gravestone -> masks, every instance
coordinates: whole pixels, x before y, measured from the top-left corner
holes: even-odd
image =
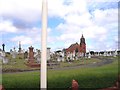
[[[13,52],[11,48],[10,51],[11,56]]]
[[[47,48],[47,61],[51,60],[50,59],[50,48]]]
[[[3,64],[7,64],[8,63],[8,59],[5,57],[6,55],[4,51],[1,51],[0,56],[0,61],[1,59]]]
[[[100,53],[98,51],[98,56],[100,56]]]
[[[4,52],[5,50],[5,44],[4,43],[2,44],[3,50]]]
[[[7,64],[8,63],[8,59],[4,57],[3,58],[3,64]]]
[[[70,60],[74,59],[73,58],[73,56],[71,52],[70,54]]]
[[[99,56],[99,52],[97,52],[97,56]]]
[[[62,59],[63,63],[65,61],[64,58],[64,52],[61,52]]]
[[[24,59],[27,59],[28,57],[28,52],[26,50],[24,54]]]
[[[6,55],[4,51],[2,53],[2,57],[5,57]]]
[[[18,51],[20,55],[22,52],[21,43],[19,40],[19,50]]]
[[[38,62],[35,62],[33,49],[35,48],[31,47],[33,46],[29,47],[29,55],[28,60],[26,64],[26,65],[33,68],[36,67],[40,67],[40,64],[36,63]]]
[[[0,60],[2,60],[2,56],[0,54]]]
[[[3,60],[3,52],[4,51],[0,50],[0,57],[1,63]]]
[[[106,56],[109,56],[109,54],[110,53],[106,52]]]
[[[16,58],[17,53],[15,49],[15,48],[14,46],[14,51],[12,53],[12,58]]]
[[[59,56],[57,56],[57,61],[60,62],[61,61],[61,57]]]
[[[107,56],[107,52],[105,50],[104,55],[105,56]]]
[[[76,56],[75,53],[75,49],[73,52],[73,59],[74,61]]]
[[[111,50],[109,54],[111,57],[112,55]]]
[[[2,63],[2,50],[0,48],[0,59]]]
[[[34,54],[33,49],[35,49],[31,46],[30,48],[29,46],[29,55],[28,62],[30,63],[34,63]]]
[[[89,50],[88,58],[91,58],[91,55]]]
[[[117,50],[115,50],[114,53],[114,57],[118,56],[117,55]]]
[[[41,54],[40,50],[37,50],[37,54],[36,57],[37,63],[40,63],[41,59]]]

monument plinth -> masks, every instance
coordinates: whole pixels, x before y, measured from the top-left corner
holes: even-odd
[[[28,62],[26,64],[27,66],[32,67],[40,67],[40,64],[36,63],[38,62],[35,62],[33,49],[35,48],[31,47],[33,46],[29,47],[29,53]]]
[[[28,62],[30,63],[34,63],[34,54],[33,49],[35,49],[31,46],[30,48],[29,46],[29,57]]]

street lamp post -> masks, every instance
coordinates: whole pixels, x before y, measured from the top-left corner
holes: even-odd
[[[41,87],[40,85],[41,89],[42,90],[44,90],[42,89],[46,90],[47,86],[47,51],[46,53],[47,49],[47,0],[42,0],[42,31],[41,44],[41,74],[40,72],[41,76],[41,80],[40,78],[41,82],[40,81],[41,85]]]

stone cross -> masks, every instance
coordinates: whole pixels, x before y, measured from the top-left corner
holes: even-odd
[[[5,51],[5,44],[3,42],[2,47],[3,45],[3,51]]]

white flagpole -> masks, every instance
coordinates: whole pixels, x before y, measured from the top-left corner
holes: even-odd
[[[42,89],[46,90],[47,88],[47,0],[42,0],[42,37],[41,42],[42,46],[41,44],[42,48],[41,51],[42,49],[41,54],[41,74],[40,72],[41,76],[41,83],[40,81],[41,85],[41,90],[44,90]]]

